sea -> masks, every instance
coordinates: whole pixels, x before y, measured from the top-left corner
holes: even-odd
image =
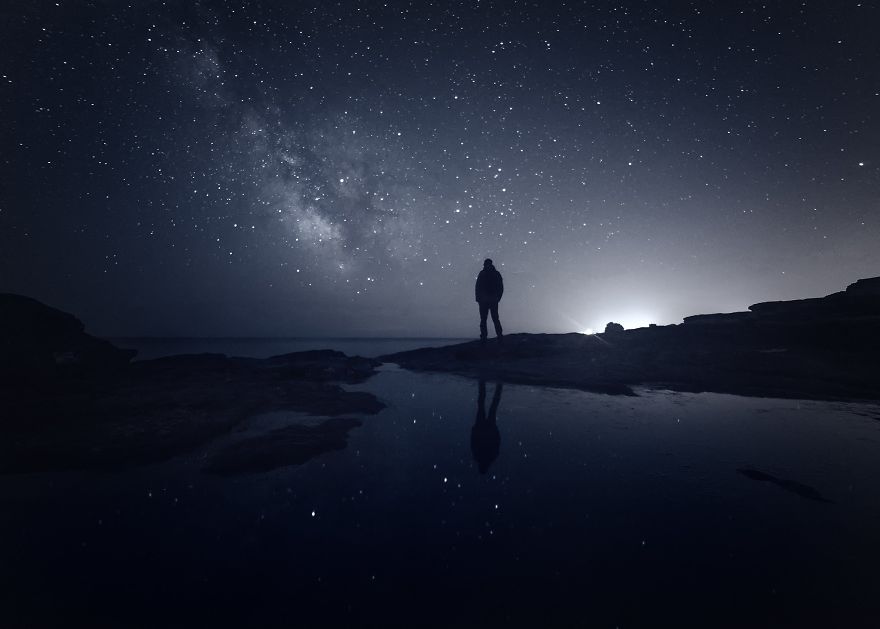
[[[382,355],[426,347],[436,347],[474,340],[465,338],[329,338],[157,338],[121,337],[108,339],[118,347],[137,350],[136,360],[147,360],[180,354],[219,353],[239,357],[264,358],[293,352],[323,349],[340,351],[350,356],[375,357]]]

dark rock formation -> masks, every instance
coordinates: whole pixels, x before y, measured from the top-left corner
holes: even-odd
[[[853,296],[867,296],[880,297],[880,277],[876,277],[874,278],[868,278],[859,280],[856,282],[847,286],[846,290],[846,294]]]
[[[610,334],[621,333],[625,331],[623,325],[615,322],[609,322],[606,326],[604,332],[606,334]]]
[[[304,379],[315,381],[341,381],[349,383],[356,383],[364,381],[374,373],[375,367],[382,363],[376,360],[357,356],[349,357],[342,352],[331,350],[310,350],[271,357],[264,361],[265,365],[287,378]]]
[[[633,394],[623,377],[604,368],[600,368],[612,345],[599,335],[566,334],[517,334],[505,335],[504,344],[483,345],[478,341],[436,348],[426,348],[382,356],[381,360],[396,363],[405,368],[426,371],[442,371],[483,378],[526,384],[561,386],[614,394]]]
[[[802,498],[818,502],[829,503],[833,502],[824,497],[817,489],[799,482],[791,480],[778,478],[770,474],[749,468],[741,468],[736,471],[749,479],[760,482],[766,482],[777,486]]]
[[[0,374],[5,378],[44,377],[62,370],[69,371],[73,369],[115,369],[128,363],[137,353],[133,350],[119,349],[108,342],[85,333],[84,324],[71,314],[49,307],[36,300],[24,296],[6,293],[0,295]]]
[[[443,371],[482,377],[502,378],[512,382],[572,387],[614,393],[626,393],[633,384],[692,391],[716,391],[762,396],[827,399],[880,399],[880,369],[875,368],[880,345],[880,277],[858,281],[843,291],[823,298],[755,304],[747,312],[690,316],[680,325],[659,326],[595,335],[506,335],[504,345],[483,348],[476,342],[388,355],[380,358],[411,369]]]
[[[13,384],[6,380],[0,382],[0,403],[3,437],[0,441],[0,473],[100,467],[148,463],[181,454],[227,432],[248,417],[272,411],[291,411],[323,416],[377,413],[384,406],[370,393],[345,391],[336,382],[360,382],[372,374],[379,361],[347,357],[338,351],[293,353],[264,360],[228,357],[218,354],[184,355],[133,363],[111,373],[75,372]],[[313,434],[309,447],[289,459],[292,463],[303,460],[303,451],[316,454],[339,446],[339,430]],[[225,468],[247,466],[242,462],[225,464]]]
[[[362,424],[358,419],[344,417],[328,419],[316,426],[296,424],[272,431],[267,434],[241,440],[222,450],[209,461],[204,471],[225,476],[269,471],[277,468],[301,464],[323,453],[345,448],[347,444],[347,437],[350,430]]]

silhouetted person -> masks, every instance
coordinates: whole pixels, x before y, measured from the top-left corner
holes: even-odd
[[[495,389],[487,418],[485,409],[486,387],[486,381],[480,378],[476,419],[471,432],[471,449],[479,470],[481,474],[485,474],[492,463],[498,456],[500,449],[500,434],[496,424],[496,415],[502,392],[503,382],[496,383]]]
[[[477,278],[475,286],[475,300],[479,303],[480,321],[480,340],[485,343],[487,336],[487,314],[491,312],[492,320],[499,343],[502,339],[502,328],[498,313],[498,305],[504,290],[502,276],[493,265],[492,259],[485,259],[484,266]]]

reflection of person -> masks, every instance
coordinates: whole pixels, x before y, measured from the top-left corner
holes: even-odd
[[[500,402],[503,386],[502,382],[496,383],[492,400],[487,418],[485,409],[486,383],[484,379],[480,379],[476,418],[471,433],[471,449],[479,470],[481,474],[485,474],[490,466],[498,456],[500,449],[500,433],[497,427],[496,420],[497,409]]]
[[[475,286],[475,300],[479,303],[480,323],[480,337],[482,342],[486,342],[487,334],[487,316],[490,312],[499,343],[502,339],[502,328],[498,313],[498,305],[503,293],[504,289],[502,276],[493,265],[492,260],[487,258],[484,262],[484,267],[478,275]]]

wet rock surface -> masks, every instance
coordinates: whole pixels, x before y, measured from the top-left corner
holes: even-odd
[[[110,373],[94,374],[90,372],[57,373],[50,377],[4,382],[0,389],[4,438],[0,444],[0,473],[69,469],[83,469],[149,463],[181,454],[225,433],[250,416],[273,411],[289,411],[329,417],[376,413],[384,406],[370,393],[345,391],[339,384],[359,382],[371,376],[379,362],[370,359],[352,358],[335,351],[299,352],[266,359],[233,358],[218,354],[182,355],[125,365]],[[337,432],[325,432],[331,447],[340,441]],[[323,451],[326,444],[313,444],[310,451]]]
[[[328,419],[315,426],[296,424],[270,431],[266,434],[241,440],[225,448],[212,457],[204,468],[207,472],[223,476],[264,472],[283,467],[301,464],[325,452],[344,449],[347,444],[347,437],[351,429],[363,425],[357,418],[343,417]]]
[[[379,358],[410,369],[448,372],[477,377],[501,378],[511,382],[569,387],[609,393],[632,394],[631,386],[638,385],[693,392],[710,391],[759,396],[837,400],[880,399],[880,371],[875,367],[880,344],[880,277],[856,282],[843,291],[823,298],[756,304],[747,312],[688,316],[682,324],[610,332],[589,336],[578,334],[518,334],[505,336],[502,344],[493,339],[483,346],[478,342],[385,355]]]
[[[775,485],[784,490],[807,500],[826,503],[833,503],[833,501],[827,499],[815,488],[797,481],[786,479],[782,479],[762,471],[748,468],[741,468],[736,471],[747,478],[756,481]]]
[[[880,399],[880,371],[875,367],[880,344],[880,278],[870,278],[824,298],[754,304],[748,312],[701,315],[686,318],[683,324],[597,334],[515,334],[483,344],[474,342],[386,355],[377,360],[349,356],[330,350],[300,352],[263,359],[238,358],[217,354],[183,355],[132,363],[133,353],[86,334],[82,323],[71,315],[18,295],[0,295],[0,427],[0,473],[92,468],[149,463],[182,454],[225,433],[249,417],[277,410],[341,419],[310,427],[288,427],[228,448],[210,462],[211,471],[221,474],[263,470],[304,461],[316,454],[344,446],[347,432],[360,421],[351,415],[375,414],[384,406],[370,393],[345,391],[339,384],[364,382],[384,360],[413,370],[438,371],[525,384],[557,386],[631,396],[635,385],[686,391],[714,391],[756,396],[841,400]]]

